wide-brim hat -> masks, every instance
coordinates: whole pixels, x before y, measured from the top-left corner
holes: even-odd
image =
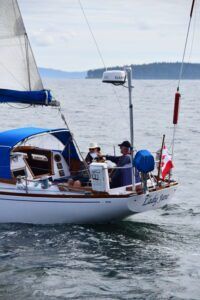
[[[94,149],[99,148],[99,145],[95,142],[91,142],[89,145],[89,149]]]
[[[131,148],[131,145],[129,141],[124,141],[120,144],[117,145],[121,147],[122,146],[127,148]]]

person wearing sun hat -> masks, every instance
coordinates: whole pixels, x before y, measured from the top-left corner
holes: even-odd
[[[113,156],[107,155],[105,156],[106,160],[110,160],[110,161],[114,162],[119,169],[116,168],[112,173],[111,176],[111,185],[110,183],[111,188],[114,188],[131,184],[132,182],[132,172],[131,167],[132,169],[131,160],[131,145],[129,141],[124,141],[120,144],[118,144],[119,148],[120,146],[121,156]]]
[[[85,160],[88,165],[92,163],[92,161],[96,159],[100,156],[101,156],[100,149],[101,151],[101,149],[97,143],[95,142],[91,142],[89,145],[89,151],[85,159]]]

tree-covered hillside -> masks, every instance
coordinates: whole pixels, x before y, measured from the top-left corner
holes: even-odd
[[[131,65],[131,66],[133,73],[133,78],[138,79],[177,79],[179,76],[180,68],[181,64],[177,62],[178,63],[156,63],[137,65]],[[200,79],[200,64],[196,63],[186,63],[184,64],[183,73],[183,79]],[[93,70],[89,70],[87,73],[87,77],[88,79],[97,78],[101,78],[103,73],[104,69],[95,69]],[[117,66],[116,67],[108,68],[108,70],[117,69],[121,70],[124,67]]]

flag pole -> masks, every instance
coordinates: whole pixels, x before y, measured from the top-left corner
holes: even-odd
[[[160,152],[160,156],[158,169],[157,182],[159,181],[160,177],[161,164],[162,156],[163,149],[165,140],[165,135],[164,133],[162,140],[162,144]]]

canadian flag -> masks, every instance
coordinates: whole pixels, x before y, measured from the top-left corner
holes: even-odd
[[[161,167],[162,179],[164,180],[166,176],[174,166],[173,165],[171,157],[168,153],[168,151],[165,145],[164,144],[162,151],[161,163]]]

